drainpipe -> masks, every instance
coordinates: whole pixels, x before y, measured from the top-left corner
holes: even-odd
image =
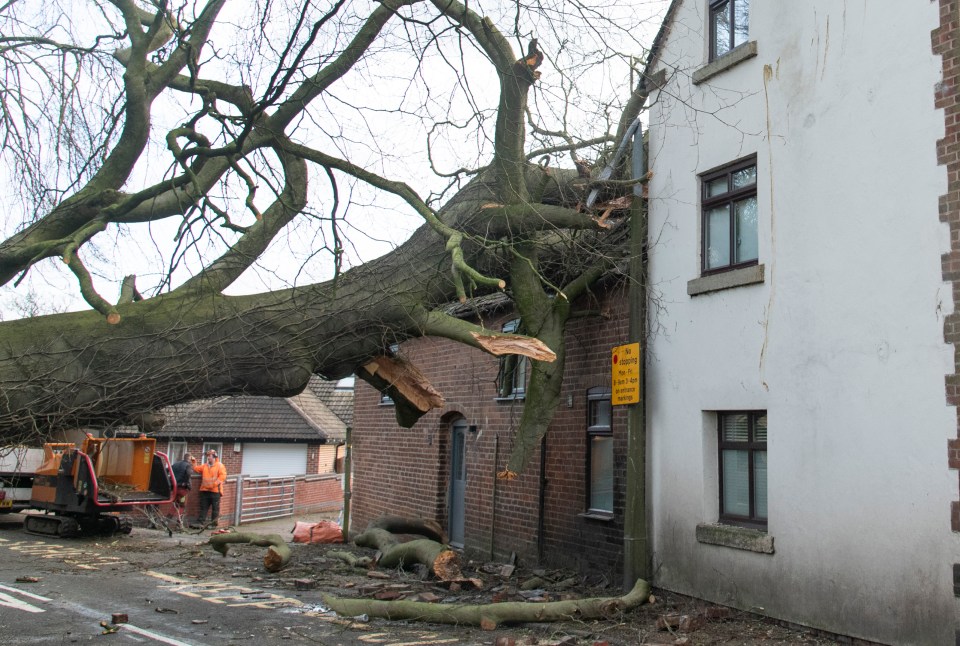
[[[546,466],[546,455],[547,451],[546,436],[541,439],[540,462],[539,495],[537,547],[538,553],[538,563],[542,565],[545,548],[545,492],[547,485],[547,480],[545,472]]]
[[[490,546],[489,555],[490,561],[494,561],[496,529],[495,531],[497,513],[496,510],[498,473],[499,449],[499,434],[496,434],[494,438],[493,480],[492,485],[491,520],[490,527]]]
[[[624,590],[632,589],[638,577],[650,581],[650,557],[647,530],[646,480],[645,375],[645,354],[646,282],[644,253],[647,234],[647,217],[646,206],[642,198],[643,184],[634,185],[635,198],[631,211],[630,232],[629,342],[640,342],[640,381],[641,391],[639,403],[628,405],[627,416],[627,451],[624,532]],[[637,119],[633,133],[632,175],[636,179],[643,177],[647,171],[643,145],[642,126]]]
[[[343,472],[343,497],[342,532],[345,543],[349,543],[351,493],[352,449],[352,427],[347,425],[345,436],[345,450]]]

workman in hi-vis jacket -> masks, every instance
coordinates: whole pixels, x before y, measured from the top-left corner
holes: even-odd
[[[209,450],[206,455],[206,461],[197,466],[195,458],[191,458],[193,470],[201,475],[201,483],[199,489],[199,513],[196,525],[204,528],[208,509],[211,510],[210,526],[216,527],[220,513],[220,505],[223,492],[223,484],[227,477],[226,467],[218,460],[217,451]]]

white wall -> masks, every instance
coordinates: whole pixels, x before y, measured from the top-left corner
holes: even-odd
[[[956,498],[957,474],[947,469],[947,440],[956,436],[955,411],[945,405],[944,376],[953,372],[952,350],[943,343],[942,323],[953,307],[949,287],[941,281],[940,254],[949,249],[947,228],[938,221],[938,196],[946,190],[946,172],[936,164],[936,140],[943,136],[943,114],[932,107],[941,59],[931,54],[930,33],[938,24],[938,4],[817,1],[751,2],[750,38],[757,41],[758,56],[694,87],[689,75],[705,63],[705,0],[685,1],[660,59],[671,81],[657,96],[651,116],[651,282],[654,298],[648,372],[652,526],[657,585],[814,626],[888,643],[953,644],[957,620],[950,565],[960,559],[958,540],[950,528],[950,501]],[[697,174],[753,152],[758,158],[759,256],[766,273],[765,283],[689,297],[686,282],[699,276],[699,199]],[[768,555],[697,543],[695,525],[718,521],[715,410],[767,409],[769,429],[769,532],[775,539],[775,554]]]

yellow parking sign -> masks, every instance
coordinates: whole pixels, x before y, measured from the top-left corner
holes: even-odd
[[[612,347],[612,376],[611,405],[621,405],[634,404],[640,402],[640,343],[634,343]]]

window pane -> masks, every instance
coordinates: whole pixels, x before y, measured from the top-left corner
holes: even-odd
[[[711,15],[711,21],[712,25],[714,46],[713,57],[717,57],[722,55],[730,50],[731,33],[730,16],[730,3],[728,2],[712,10]]]
[[[758,519],[767,519],[767,455],[766,451],[754,451],[754,480],[755,514]]]
[[[767,439],[767,415],[764,413],[756,418],[754,430],[754,441],[759,442],[766,443]]]
[[[729,206],[723,206],[710,209],[707,213],[706,222],[707,231],[705,233],[707,242],[706,263],[706,269],[726,266],[730,264],[730,242],[729,219]]]
[[[711,181],[706,184],[706,196],[711,197],[728,192],[728,188],[727,177],[725,176]]]
[[[734,9],[733,46],[735,47],[747,42],[749,30],[749,0],[734,0]]]
[[[608,436],[593,436],[590,442],[590,474],[591,476],[589,509],[613,512],[613,438]]]
[[[739,170],[732,173],[732,184],[734,189],[740,188],[756,184],[756,166],[751,166],[751,167]]]
[[[748,414],[726,414],[722,416],[722,437],[723,441],[738,442],[749,442]]]
[[[747,517],[749,516],[749,455],[747,451],[735,450],[722,450],[723,485],[723,513]]]
[[[513,378],[512,385],[514,394],[525,393],[526,376],[528,363],[528,359],[525,357],[517,357],[513,374]]]
[[[734,205],[737,242],[736,249],[736,262],[744,262],[758,259],[757,209],[757,200],[755,196],[736,202]]]
[[[610,400],[590,400],[590,410],[589,425],[592,427],[611,427],[611,404]]]

